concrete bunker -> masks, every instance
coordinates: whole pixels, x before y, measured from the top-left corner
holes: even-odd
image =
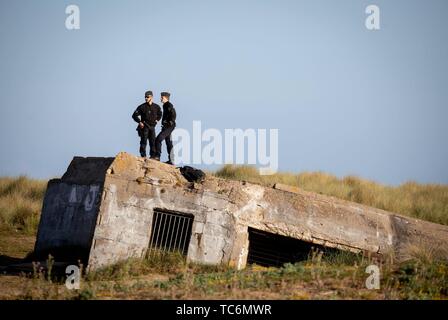
[[[268,263],[279,264],[306,258],[310,247],[343,250],[356,253],[365,252],[380,255],[392,253],[398,257],[406,256],[408,248],[416,244],[426,246],[444,248],[448,247],[448,227],[408,217],[347,201],[282,185],[270,187],[245,182],[222,179],[208,174],[201,183],[188,182],[178,168],[156,161],[138,157],[122,152],[114,158],[87,158],[75,157],[62,178],[49,181],[44,201],[35,249],[36,255],[52,253],[58,262],[66,257],[77,260],[82,257],[88,264],[88,270],[94,270],[133,257],[144,257],[155,251],[177,251],[186,256],[187,261],[208,264],[224,264],[240,269],[253,262]],[[272,248],[280,252],[276,258],[266,255]],[[60,257],[53,252],[63,252]]]

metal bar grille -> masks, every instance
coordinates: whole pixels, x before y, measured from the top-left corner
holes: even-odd
[[[296,239],[249,228],[249,249],[247,262],[250,264],[256,264],[264,266],[281,266],[286,263],[290,262],[292,263],[305,260],[307,259],[313,247],[321,250],[325,249],[324,247]]]
[[[149,257],[157,252],[178,252],[186,256],[188,251],[188,246],[190,241],[193,221],[193,217],[185,214],[172,212],[159,209],[155,209],[154,211],[152,227],[148,253]]]

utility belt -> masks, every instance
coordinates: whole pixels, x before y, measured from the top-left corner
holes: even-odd
[[[168,128],[175,127],[176,125],[175,121],[165,121],[163,122],[162,123],[162,128]]]
[[[146,128],[155,127],[156,124],[152,125],[151,125],[144,121],[144,123],[143,121],[144,126],[145,127],[141,128],[140,125],[137,125],[136,131],[137,131],[139,137],[141,136],[144,129]]]

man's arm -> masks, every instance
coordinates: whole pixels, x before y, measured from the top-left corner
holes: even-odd
[[[160,121],[162,117],[162,111],[159,105],[157,108],[157,121]]]
[[[140,115],[141,117],[140,112],[140,108],[138,107],[134,112],[132,115],[133,120],[138,123],[142,122],[141,121],[139,117]]]
[[[139,127],[137,128],[143,128],[144,126],[143,122],[141,120],[141,116],[140,107],[137,107],[137,108],[132,115],[133,120],[139,124]]]
[[[170,120],[174,123],[176,120],[176,112],[174,107],[172,107],[171,110],[171,118]]]

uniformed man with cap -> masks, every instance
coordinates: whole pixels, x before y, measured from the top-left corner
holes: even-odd
[[[175,109],[173,105],[170,101],[170,92],[161,92],[161,101],[163,105],[162,130],[157,137],[155,142],[156,146],[156,158],[159,159],[161,155],[162,141],[165,140],[167,148],[168,156],[168,161],[165,163],[173,164],[173,159],[172,152],[173,146],[171,138],[171,132],[175,129],[176,123],[176,113]]]
[[[137,107],[136,111],[132,114],[132,118],[138,123],[137,130],[140,137],[140,154],[142,157],[146,157],[146,146],[149,141],[150,148],[150,157],[154,159],[156,158],[156,151],[155,140],[156,136],[155,131],[155,127],[157,123],[162,117],[162,113],[161,109],[159,105],[153,102],[153,95],[152,91],[147,91],[145,94],[145,98],[146,102]]]

